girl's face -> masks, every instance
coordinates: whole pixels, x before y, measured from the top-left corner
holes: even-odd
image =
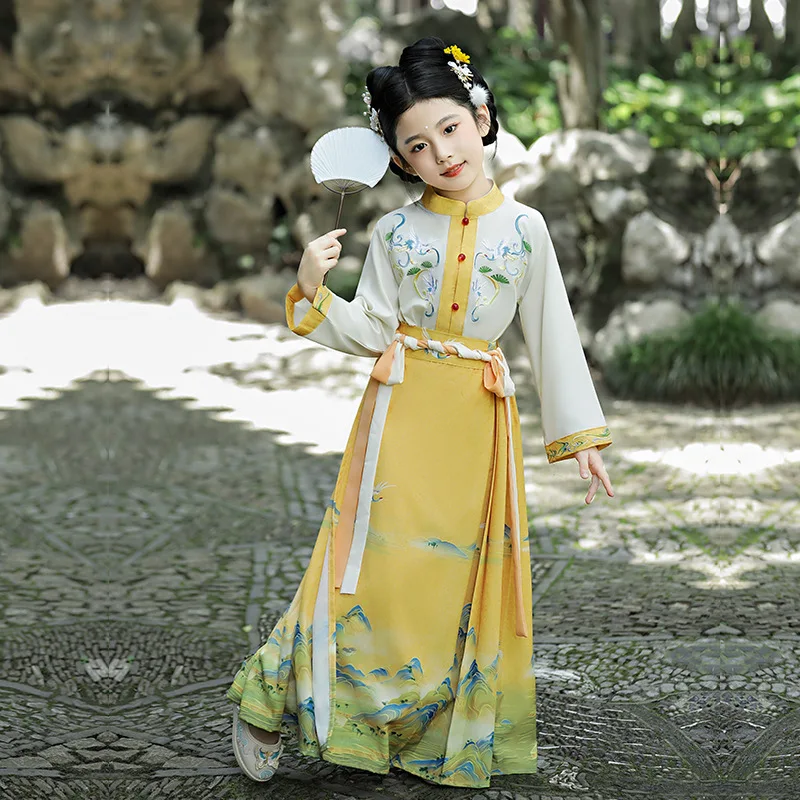
[[[393,152],[392,160],[406,171],[418,176],[445,196],[460,199],[477,191],[484,192],[487,180],[483,168],[484,150],[482,138],[490,129],[490,113],[485,103],[477,109],[478,126],[469,110],[449,99],[435,98],[418,102],[401,115],[396,126],[397,148],[405,164]],[[456,174],[446,174],[446,170],[460,164],[461,168]]]

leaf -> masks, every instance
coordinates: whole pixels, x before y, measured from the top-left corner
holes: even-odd
[[[418,273],[421,272],[421,268],[416,266],[411,268],[410,268],[406,274],[408,276],[410,276]]]
[[[424,261],[423,263],[422,261],[422,267],[427,268],[432,268],[433,266],[432,262],[428,261]]]
[[[528,253],[531,253],[532,251],[531,245],[528,242],[528,241],[523,238],[522,243],[525,249]]]
[[[490,277],[500,283],[506,284],[509,284],[509,281],[505,276],[498,273],[495,274]]]
[[[479,272],[484,273],[491,272],[492,268],[488,266],[484,266],[479,268]]]
[[[390,241],[393,235],[393,234],[390,230],[385,236],[385,241]]]

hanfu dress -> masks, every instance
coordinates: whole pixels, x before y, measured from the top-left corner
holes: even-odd
[[[533,666],[532,593],[520,428],[513,381],[497,341],[518,311],[541,405],[544,450],[551,463],[590,447],[605,448],[612,442],[587,366],[551,238],[541,213],[503,194],[494,182],[488,194],[467,203],[444,197],[428,186],[420,200],[384,215],[376,222],[354,300],[347,302],[322,284],[310,303],[295,284],[286,297],[287,326],[298,335],[343,352],[376,360],[357,414],[308,567],[290,605],[259,650],[245,659],[226,696],[239,705],[240,718],[262,728],[296,734],[302,754],[382,774],[396,767],[443,785],[486,788],[492,775],[537,772],[535,679]]]

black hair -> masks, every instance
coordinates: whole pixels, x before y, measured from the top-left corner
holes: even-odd
[[[396,127],[399,117],[418,101],[439,98],[449,99],[468,109],[477,125],[479,119],[476,108],[472,104],[468,90],[448,64],[455,57],[443,51],[447,46],[440,37],[425,37],[404,48],[399,59],[399,66],[379,66],[370,71],[366,79],[366,86],[371,98],[371,107],[377,110],[380,124],[387,145],[404,163],[408,163],[397,149]],[[473,85],[482,85],[489,96],[486,103],[490,116],[490,128],[486,135],[482,137],[483,145],[497,143],[498,120],[494,97],[485,80],[473,64],[469,63]],[[419,183],[422,179],[403,170],[390,159],[389,168],[406,183]]]

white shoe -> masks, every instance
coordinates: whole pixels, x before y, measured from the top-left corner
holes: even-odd
[[[233,715],[232,747],[238,764],[244,773],[254,781],[263,782],[270,780],[278,769],[279,760],[283,750],[283,743],[280,738],[276,744],[266,744],[258,740],[251,734],[247,723],[239,719],[239,707],[235,705]]]

